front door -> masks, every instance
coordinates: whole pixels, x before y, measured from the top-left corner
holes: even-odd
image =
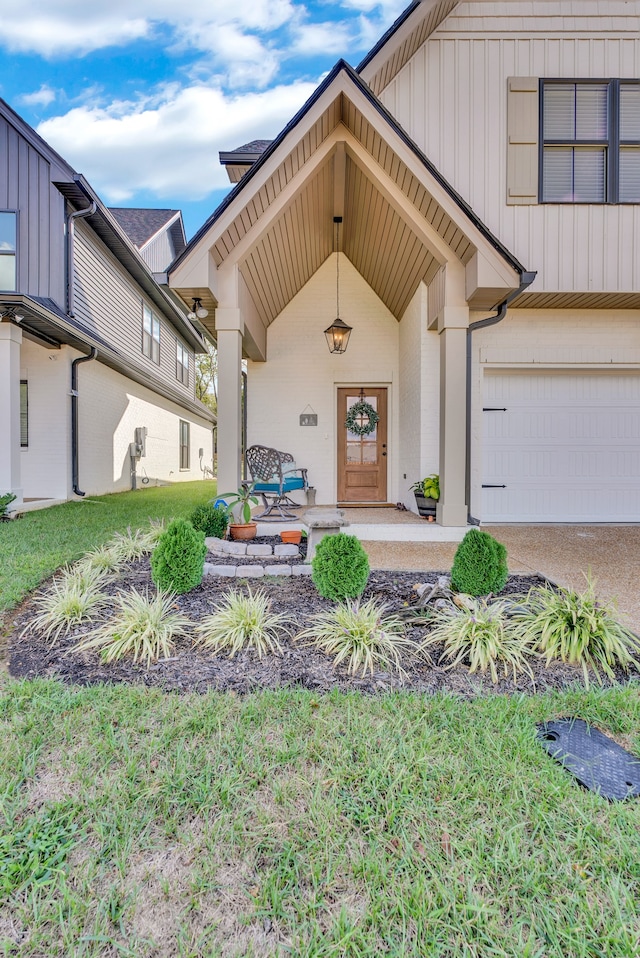
[[[338,446],[338,502],[386,502],[387,494],[387,388],[350,387],[338,389],[338,420],[337,424]],[[379,417],[374,430],[363,435],[349,431],[345,425],[348,410],[362,399],[370,405]],[[368,421],[363,419],[365,427]]]

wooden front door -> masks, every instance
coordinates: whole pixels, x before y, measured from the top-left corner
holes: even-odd
[[[387,388],[350,387],[338,389],[338,420],[337,424],[338,446],[338,502],[386,502],[387,492]],[[379,420],[373,432],[363,436],[348,431],[345,424],[348,409],[362,398],[378,413]]]

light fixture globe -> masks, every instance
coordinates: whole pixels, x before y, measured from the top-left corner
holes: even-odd
[[[332,324],[324,331],[330,352],[340,354],[346,351],[352,327],[343,322],[340,318],[336,318]]]
[[[192,321],[198,319],[202,320],[208,316],[208,310],[202,306],[200,298],[194,298],[191,311],[188,314],[188,319]]]

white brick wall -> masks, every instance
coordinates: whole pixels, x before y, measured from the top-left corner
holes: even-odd
[[[398,485],[399,362],[398,358],[399,328],[397,321],[344,256],[340,260],[340,316],[353,330],[347,352],[341,356],[329,354],[324,331],[336,317],[336,262],[334,253],[323,265],[268,329],[267,363],[248,363],[248,444],[260,443],[291,452],[299,465],[308,467],[310,484],[317,488],[317,503],[336,503],[337,386],[344,385],[388,386],[389,403],[388,458],[389,464],[388,497],[392,502],[401,496]],[[299,416],[308,407],[318,414],[318,427],[300,427]]]
[[[130,489],[129,445],[134,439],[135,427],[147,427],[146,456],[137,463],[138,483],[146,474],[152,483],[156,479],[173,482],[195,480],[203,477],[198,452],[201,447],[204,451],[202,465],[212,466],[212,430],[210,424],[172,402],[137,384],[97,361],[79,366],[79,458],[80,488],[87,493],[98,494]],[[190,422],[190,469],[179,469],[179,419]]]
[[[212,467],[212,427],[208,422],[96,361],[78,366],[79,416],[79,486],[82,491],[93,495],[130,489],[129,446],[137,426],[147,426],[146,457],[137,462],[138,484],[146,473],[152,483],[156,480],[176,482],[203,478],[202,466]],[[71,363],[80,353],[66,346],[50,351],[24,339],[21,348],[21,378],[28,381],[29,416],[29,446],[21,450],[22,485],[24,498],[68,498],[72,496],[71,455]],[[190,422],[190,469],[179,469],[179,419]],[[203,451],[202,461],[198,454],[201,447]]]
[[[21,462],[24,498],[67,498],[70,490],[70,386],[70,362],[75,354],[67,346],[57,350],[45,349],[23,338],[21,349],[21,379],[28,382],[28,447],[21,450]]]
[[[439,347],[437,331],[427,329],[427,288],[421,284],[404,315],[399,327],[400,411],[399,444],[400,450],[398,499],[415,512],[416,508],[414,494],[409,490],[412,484],[427,475],[438,471],[439,443]]]

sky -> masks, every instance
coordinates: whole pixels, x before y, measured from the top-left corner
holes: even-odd
[[[311,3],[294,0],[53,0],[0,0],[1,96],[78,172],[82,173],[107,205],[182,209],[188,237],[192,236],[231,188],[218,156],[219,150],[230,151],[252,139],[273,139],[297,111],[340,57],[355,66],[405,8],[410,0],[317,0]]]

